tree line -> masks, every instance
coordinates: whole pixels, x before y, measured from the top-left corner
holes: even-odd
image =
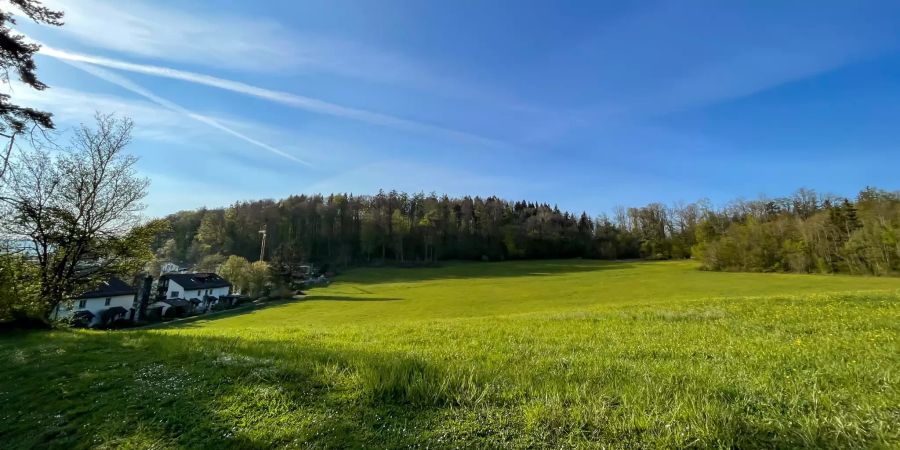
[[[450,197],[446,195],[379,191],[376,195],[295,195],[279,201],[265,200],[234,203],[230,207],[177,212],[165,218],[170,227],[156,237],[154,248],[158,260],[175,262],[213,271],[231,254],[254,260],[260,258],[261,230],[267,231],[267,259],[277,263],[313,262],[343,267],[376,263],[423,264],[452,259],[487,260],[562,258],[628,259],[632,258],[667,259],[695,258],[708,270],[774,271],[871,274],[882,275],[900,271],[900,194],[867,187],[854,199],[823,195],[803,189],[785,198],[734,201],[716,209],[707,201],[669,206],[656,202],[642,207],[616,208],[613,214],[590,218],[586,213],[574,214],[545,203],[506,200],[495,197]]]
[[[345,267],[375,263],[426,264],[452,259],[490,260],[582,257],[604,259],[644,258],[657,259],[695,258],[707,270],[777,271],[887,275],[900,272],[900,194],[866,187],[853,200],[802,190],[787,198],[736,201],[715,209],[708,201],[671,205],[653,203],[642,207],[618,208],[610,215],[573,214],[545,203],[506,200],[495,197],[451,197],[444,195],[379,191],[376,195],[299,195],[280,200],[243,201],[224,208],[183,211],[159,220],[145,220],[142,214],[149,181],[136,174],[136,158],[126,152],[134,125],[129,119],[98,113],[95,125],[76,128],[68,146],[56,143],[52,114],[16,104],[9,92],[0,95],[0,186],[0,323],[24,317],[45,319],[56,306],[113,275],[131,279],[144,273],[158,274],[161,262],[172,262],[207,271],[219,271],[247,292],[261,292],[278,268],[259,261],[261,229],[269,239],[266,259],[283,267],[308,262]],[[39,91],[48,87],[38,79],[33,55],[41,48],[13,30],[16,19],[5,7],[0,13],[0,82],[8,84],[13,73],[27,86]],[[46,8],[37,0],[10,0],[25,18],[51,26],[61,26],[64,13]]]
[[[693,254],[707,269],[741,271],[782,271],[804,273],[840,273],[886,275],[900,272],[900,194],[866,187],[854,200],[831,196],[820,196],[810,190],[801,190],[791,198],[738,203],[715,214],[709,212],[696,230],[697,242]]]
[[[183,211],[166,217],[171,229],[159,236],[156,249],[159,260],[211,268],[221,263],[225,255],[239,255],[251,260],[259,259],[261,243],[259,230],[267,231],[267,259],[280,262],[313,262],[347,266],[380,262],[407,264],[426,263],[451,259],[498,260],[520,258],[560,258],[584,256],[614,258],[640,257],[638,241],[618,235],[620,230],[610,224],[605,228],[607,245],[596,246],[598,226],[586,214],[574,215],[549,205],[526,202],[511,202],[494,197],[455,197],[382,191],[375,195],[334,194],[330,195],[297,195],[278,201],[269,200],[240,202],[226,208]]]

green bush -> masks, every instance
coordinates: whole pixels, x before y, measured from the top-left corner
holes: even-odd
[[[40,286],[37,274],[36,267],[20,255],[0,254],[0,323],[9,322],[18,322],[44,317],[44,308],[39,299]]]

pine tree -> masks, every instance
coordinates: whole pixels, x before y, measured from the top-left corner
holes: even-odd
[[[21,82],[36,90],[43,90],[49,87],[38,78],[36,73],[37,67],[32,56],[41,48],[39,44],[28,42],[24,35],[16,33],[12,28],[17,22],[11,10],[0,11],[0,65],[0,77],[4,84],[10,85],[10,73],[15,72]],[[54,126],[51,113],[15,104],[9,94],[0,93],[0,136],[6,137],[8,141],[0,167],[0,177],[5,173],[16,136],[34,127],[50,129]],[[62,26],[63,12],[50,10],[37,0],[9,0],[9,4],[15,7],[25,16],[38,23]]]

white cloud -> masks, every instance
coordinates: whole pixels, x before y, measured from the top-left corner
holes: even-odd
[[[158,66],[132,63],[113,59],[71,52],[44,45],[41,49],[42,54],[64,61],[94,65],[120,70],[191,82],[258,98],[317,113],[355,120],[371,124],[447,137],[493,147],[506,146],[501,142],[473,134],[409,120],[385,114],[343,106],[313,98],[282,91],[268,89],[244,83],[203,74]]]
[[[211,10],[195,15],[156,4],[127,0],[116,1],[100,0],[53,0],[45,2],[48,6],[65,12],[65,25],[60,31],[69,39],[74,39],[91,46],[132,55],[227,68],[277,71],[304,64],[306,57],[291,44],[290,33],[276,22],[226,15]]]
[[[186,109],[175,103],[160,97],[146,89],[118,75],[97,67],[69,60],[68,63],[97,77],[114,84],[141,96],[171,111],[177,112],[194,120],[205,124],[251,144],[285,158],[308,166],[309,163],[293,155],[253,138],[226,125],[209,116],[196,113]]]
[[[176,144],[188,144],[193,151],[219,151],[221,144],[213,145],[225,136],[233,136],[232,132],[222,136],[218,127],[198,126],[198,122],[186,120],[184,111],[164,107],[156,103],[60,87],[54,87],[44,91],[35,91],[16,81],[9,87],[15,93],[17,101],[24,105],[53,112],[55,121],[59,124],[68,124],[93,123],[95,111],[113,113],[131,118],[136,124],[134,134],[136,138]],[[197,116],[210,120],[242,135],[253,131],[266,134],[279,136],[279,142],[298,141],[297,137],[286,131],[255,122],[248,122],[232,118],[216,117],[204,114],[192,113]],[[306,139],[300,141],[311,146],[328,142]],[[299,150],[299,145],[291,148]]]
[[[147,102],[124,99],[120,97],[59,87],[55,87],[42,91],[36,91],[20,83],[15,83],[10,87],[15,93],[17,102],[39,109],[52,111],[56,122],[75,124],[92,122],[96,111],[114,113],[132,118],[138,125],[135,129],[136,137],[172,142],[181,142],[190,141],[205,133],[191,122],[184,120],[183,115]]]
[[[779,13],[760,13],[744,4],[720,8],[714,3],[703,9],[692,8],[679,1],[662,1],[613,18],[605,26],[570,48],[556,64],[579,61],[580,75],[590,74],[592,82],[601,87],[593,97],[595,120],[611,119],[640,120],[659,115],[698,108],[750,96],[796,81],[810,78],[896,48],[897,38],[863,12],[865,7],[808,8],[799,3],[782,2],[771,9]]]
[[[451,92],[461,96],[479,96],[475,90],[408,57],[360,42],[299,32],[271,19],[225,14],[207,7],[203,2],[185,2],[177,9],[154,2],[135,0],[47,0],[47,6],[65,11],[65,26],[57,30],[68,42],[77,41],[97,49],[109,50],[127,56],[258,73],[295,74],[306,72],[326,73],[349,78],[411,86],[444,94]]]
[[[701,65],[678,77],[674,77],[662,86],[648,89],[648,94],[633,100],[627,107],[627,113],[655,115],[701,107],[753,95],[788,83],[813,77],[865,58],[872,52],[866,48],[843,47],[834,44],[826,50],[821,48],[796,50],[784,48],[753,49]]]

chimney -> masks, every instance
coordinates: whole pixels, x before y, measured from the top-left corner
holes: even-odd
[[[142,280],[138,295],[138,311],[137,320],[143,320],[145,316],[147,307],[149,303],[153,279],[153,277],[148,275]]]

